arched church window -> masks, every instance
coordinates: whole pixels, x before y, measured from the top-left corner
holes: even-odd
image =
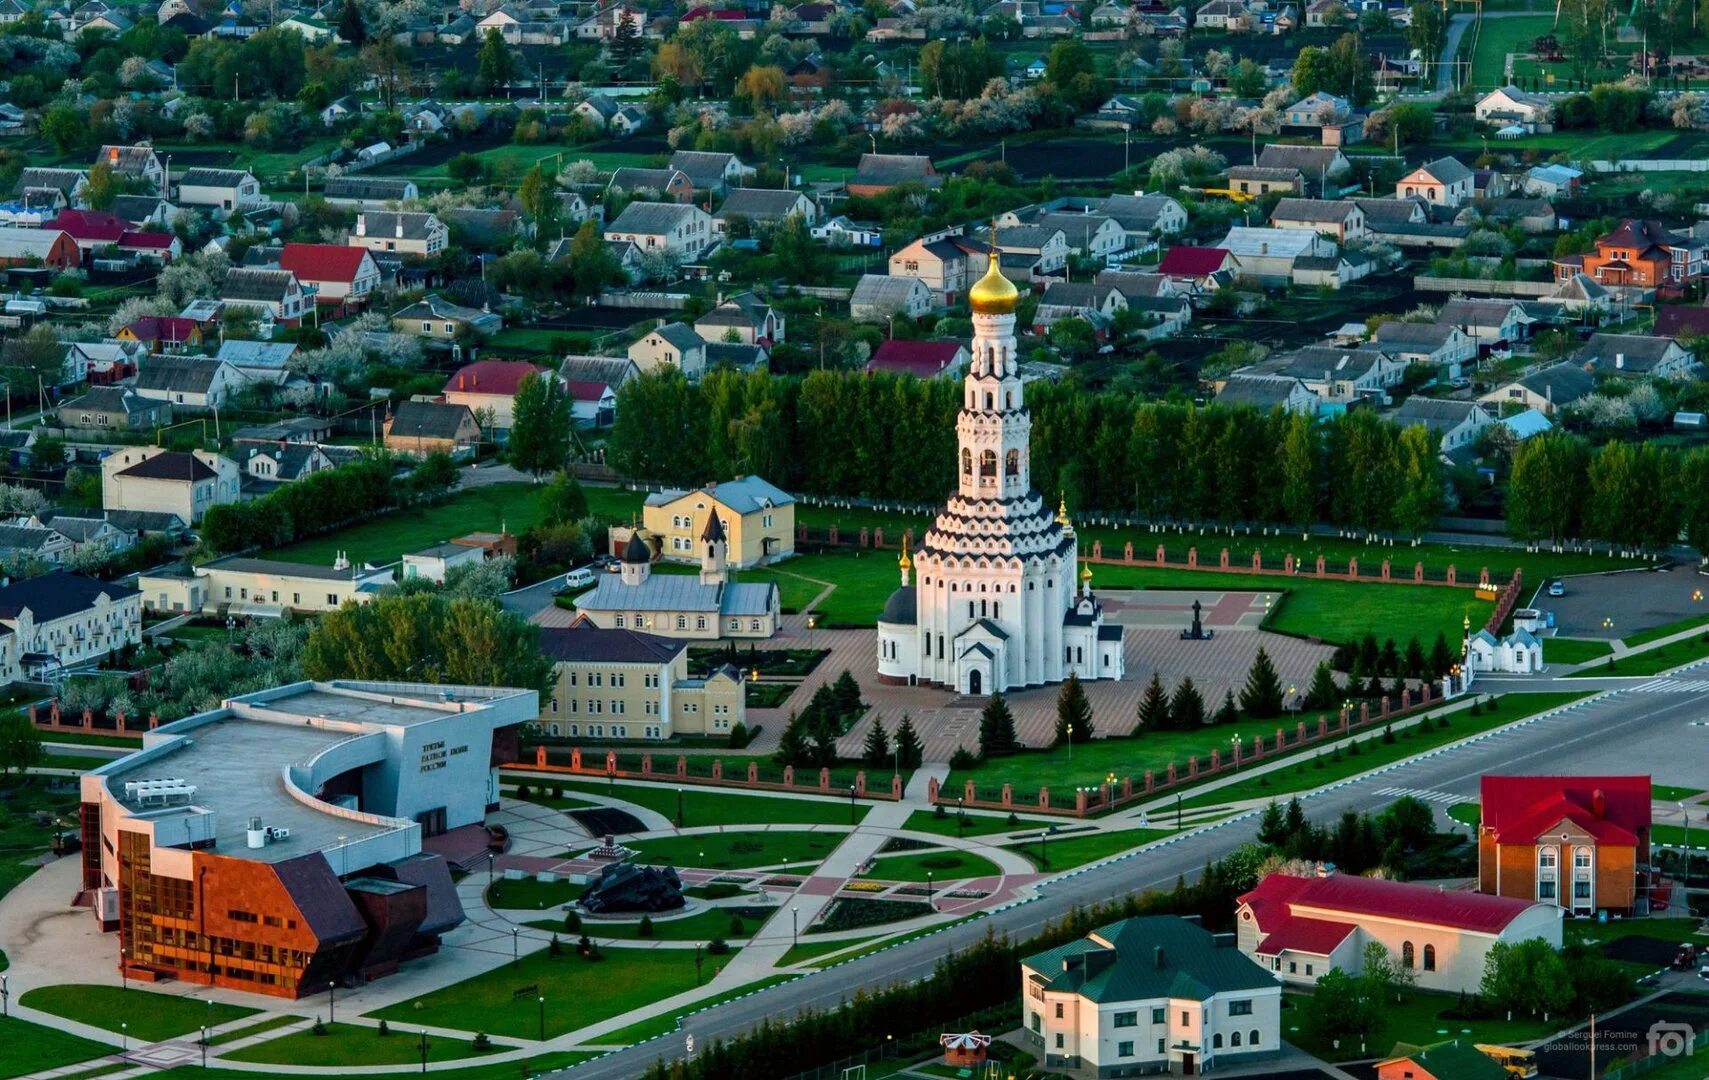
[[[972,475],[972,455],[970,449],[962,449],[962,471],[964,475]]]
[[[1005,474],[1012,477],[1018,475],[1020,463],[1020,458],[1019,451],[1015,449],[1011,449],[1006,453],[1005,468]]]
[[[993,395],[989,392],[985,392],[985,407],[986,411],[990,411],[993,407],[994,401]]]
[[[1012,409],[1014,406],[1012,391],[1006,391],[1005,396],[1005,409]]]
[[[982,477],[994,478],[997,473],[997,456],[994,450],[986,450],[981,453],[980,466],[980,473]]]
[[[1000,601],[992,601],[992,618],[996,619],[1000,619]]]

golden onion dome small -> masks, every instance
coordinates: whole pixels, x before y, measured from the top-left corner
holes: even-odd
[[[973,285],[968,294],[970,308],[975,314],[994,315],[1006,315],[1015,313],[1021,295],[1014,284],[1001,274],[997,255],[994,251],[989,258],[987,271],[981,279]]]
[[[1082,583],[1089,583],[1093,577],[1093,573],[1088,563],[1082,563],[1082,567],[1080,577]]]
[[[908,550],[908,543],[905,535],[901,546],[901,550],[898,562],[900,568],[905,571],[912,569],[912,562]]]
[[[1058,524],[1065,526],[1069,526],[1071,522],[1066,506],[1066,501],[1064,497],[1059,503],[1055,519]]]

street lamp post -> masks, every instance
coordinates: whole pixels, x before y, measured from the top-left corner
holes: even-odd
[[[850,801],[850,823],[851,827],[856,826],[857,816],[857,790],[855,785],[851,784],[848,789]]]
[[[1042,827],[1039,835],[1040,843],[1040,855],[1041,869],[1049,870],[1047,843],[1048,831],[1048,827]]]
[[[121,969],[122,991],[128,991],[128,947],[121,947]]]
[[[677,826],[679,830],[684,827],[684,790],[680,785],[677,789]]]
[[[128,1053],[128,1022],[121,1022],[122,1049],[122,1053]]]
[[[1296,685],[1290,684],[1288,691],[1290,706],[1290,712],[1297,721],[1300,704]]]
[[[1074,726],[1071,723],[1064,726],[1068,745],[1068,762],[1072,766],[1072,755]]]
[[[1233,749],[1233,768],[1235,772],[1238,772],[1240,761],[1240,750],[1243,743],[1242,737],[1238,732],[1232,736],[1231,741]]]
[[[702,969],[704,958],[702,945],[697,943],[695,951],[695,959],[697,978],[697,987],[701,986],[702,978]]]
[[[512,930],[513,944],[513,965],[519,962],[519,928],[513,926]]]
[[[9,1017],[9,988],[8,984],[9,976],[0,973],[0,1017]]]
[[[425,1075],[427,1071],[427,1066],[429,1045],[425,1029],[420,1031],[419,1051],[422,1070],[422,1074]]]
[[[542,995],[538,997],[539,1017],[539,1040],[543,1042],[545,1040],[544,1027],[544,1015],[545,997]]]
[[[965,795],[958,795],[957,801],[958,805],[958,834],[967,827],[967,821],[965,811]]]
[[[792,921],[792,947],[798,945],[799,933],[798,916],[799,910],[798,905],[792,905],[791,909]]]
[[[201,1064],[203,1069],[207,1069],[207,1049],[210,1037],[210,1032],[207,1026],[203,1025],[201,1032]]]
[[[495,869],[494,866],[495,856],[495,852],[488,850],[489,874],[489,892],[494,884]]]

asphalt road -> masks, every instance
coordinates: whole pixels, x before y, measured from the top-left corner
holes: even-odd
[[[1170,887],[1179,876],[1193,877],[1206,862],[1253,838],[1258,816],[1255,811],[1101,866],[1073,873],[1041,887],[1038,899],[717,1007],[691,1018],[680,1031],[556,1074],[572,1080],[617,1080],[641,1074],[657,1058],[675,1059],[685,1052],[684,1034],[693,1034],[699,1047],[740,1033],[759,1021],[809,1007],[829,1010],[858,990],[926,977],[944,953],[972,942],[990,929],[1024,940],[1069,909],[1138,890]],[[1360,780],[1346,782],[1304,800],[1309,816],[1328,824],[1345,810],[1378,810],[1397,797],[1397,789],[1420,794],[1441,811],[1456,801],[1476,801],[1480,777],[1486,773],[1568,773],[1610,769],[1609,747],[1621,747],[1620,770],[1657,772],[1658,782],[1675,782],[1684,762],[1709,760],[1709,728],[1688,726],[1709,711],[1700,694],[1622,693],[1448,750],[1437,751]],[[1704,744],[1695,752],[1682,745],[1687,739]]]

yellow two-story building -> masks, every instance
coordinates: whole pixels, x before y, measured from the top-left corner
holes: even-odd
[[[728,665],[715,669],[705,678],[691,678],[688,667],[688,642],[630,630],[602,629],[582,619],[568,627],[542,629],[540,648],[554,663],[554,682],[538,723],[541,735],[614,740],[665,740],[674,735],[723,735],[745,720],[745,692],[740,671]]]
[[[660,559],[678,562],[700,562],[698,543],[709,516],[715,514],[720,520],[727,545],[727,566],[738,569],[769,564],[794,555],[795,501],[792,496],[758,476],[748,476],[690,491],[669,490],[648,496],[643,509],[643,526],[660,541]]]

